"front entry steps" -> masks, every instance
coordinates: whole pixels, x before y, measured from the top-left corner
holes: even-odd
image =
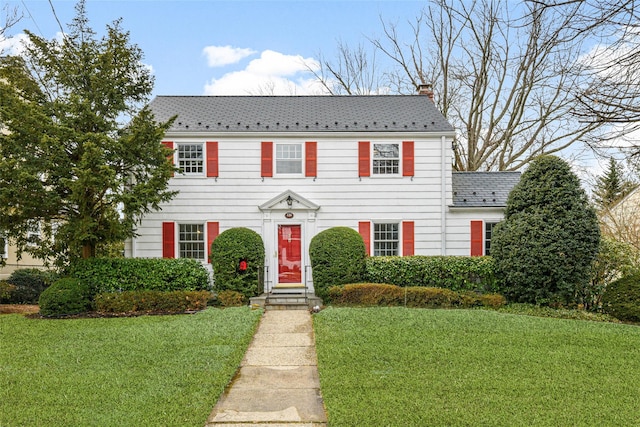
[[[270,293],[266,293],[250,299],[250,304],[253,306],[263,307],[267,310],[309,310],[316,306],[322,306],[322,299],[310,293],[305,293],[305,286],[302,284],[278,284],[272,289]]]

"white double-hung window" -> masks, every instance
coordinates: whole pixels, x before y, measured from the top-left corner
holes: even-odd
[[[204,224],[179,224],[179,238],[178,242],[179,250],[179,258],[190,258],[200,260],[205,260],[205,249]]]
[[[181,174],[188,175],[204,175],[204,148],[202,143],[181,143],[177,145],[177,165]]]
[[[398,175],[400,172],[400,149],[399,144],[387,144],[373,143],[373,167],[372,171],[373,175]]]
[[[301,175],[303,172],[303,145],[300,143],[289,143],[283,144],[279,143],[275,144],[276,148],[275,158],[276,170],[276,175]]]
[[[399,255],[399,223],[374,223],[373,250],[375,256],[395,256]]]

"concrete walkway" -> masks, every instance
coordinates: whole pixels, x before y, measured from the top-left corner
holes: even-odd
[[[267,310],[263,316],[236,376],[213,409],[205,427],[232,426],[237,427],[250,426],[287,427],[300,426],[315,427],[326,426],[327,420],[321,395],[317,367],[317,360],[310,312],[304,310]]]

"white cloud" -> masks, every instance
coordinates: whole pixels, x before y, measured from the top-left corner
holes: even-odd
[[[243,59],[256,53],[257,52],[247,48],[236,48],[228,45],[226,46],[208,46],[203,49],[203,53],[206,57],[210,67],[219,67],[237,63]]]
[[[214,78],[205,85],[204,91],[206,95],[297,95],[320,94],[326,93],[308,69],[317,70],[320,64],[313,58],[304,58],[299,55],[288,55],[270,50],[266,50],[261,53],[260,57],[251,61],[243,70],[226,73],[219,78]]]
[[[24,50],[24,43],[27,43],[28,37],[23,33],[10,37],[6,38],[0,35],[0,54],[5,55],[20,55]]]

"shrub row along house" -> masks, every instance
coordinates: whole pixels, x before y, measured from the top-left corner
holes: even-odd
[[[398,96],[159,96],[149,104],[158,122],[178,115],[162,143],[175,151],[172,160],[179,171],[170,181],[170,189],[179,191],[177,196],[159,211],[148,214],[137,228],[138,237],[127,242],[126,255],[136,257],[188,257],[207,262],[211,242],[224,230],[235,227],[246,227],[260,233],[267,251],[263,266],[246,266],[265,269],[265,290],[279,284],[311,284],[308,249],[312,237],[323,230],[336,226],[348,226],[360,232],[370,256],[399,255],[483,255],[489,251],[491,226],[500,220],[508,193],[519,178],[519,173],[451,172],[454,128],[435,107],[429,89],[423,87],[418,95]]]

